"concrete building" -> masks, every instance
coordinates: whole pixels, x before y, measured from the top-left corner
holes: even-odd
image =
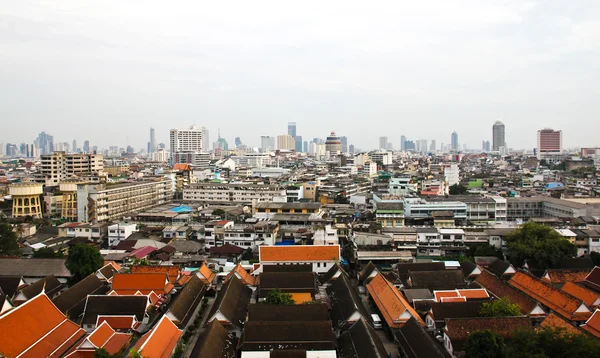
[[[168,162],[170,157],[170,153],[166,150],[162,148],[159,148],[154,151],[151,155],[151,160],[155,162]]]
[[[242,155],[231,156],[230,159],[233,160],[238,167],[242,167],[261,168],[269,166],[271,163],[271,158],[269,154],[257,153],[246,153]]]
[[[369,153],[369,155],[370,161],[375,162],[380,162],[385,166],[393,164],[393,153],[389,151],[378,151]],[[359,163],[355,163],[355,164],[360,165]]]
[[[337,230],[330,225],[327,225],[323,228],[317,228],[313,236],[314,245],[339,245],[339,238]]]
[[[189,186],[183,189],[183,200],[198,201],[209,203],[231,203],[250,204],[254,202],[271,201],[275,201],[286,202],[287,200],[285,188],[279,185],[256,184],[250,183],[197,183]]]
[[[179,163],[188,163],[192,164],[196,156],[201,156],[201,153],[209,149],[205,146],[207,139],[205,135],[206,128],[193,125],[186,129],[170,129],[170,136],[171,164],[173,165]]]
[[[388,194],[396,196],[400,196],[402,197],[407,195],[416,193],[418,189],[418,185],[415,183],[411,183],[411,177],[401,177],[399,178],[390,178],[388,185]]]
[[[417,198],[405,198],[404,203],[405,217],[416,218],[431,218],[434,212],[451,212],[455,219],[467,219],[467,206],[465,203],[454,201],[433,201],[429,202],[423,199]]]
[[[388,137],[384,137],[386,136],[382,137],[379,137],[379,145],[378,149],[381,150],[387,150],[388,146]]]
[[[135,232],[137,232],[137,225],[134,223],[117,223],[108,227],[108,246],[113,247],[117,246],[120,242],[126,239]]]
[[[193,165],[196,169],[208,169],[210,162],[210,153],[202,152],[177,152],[171,154],[172,162],[173,165],[178,164],[189,164]]]
[[[263,153],[267,153],[276,150],[275,138],[270,136],[261,136],[261,152]]]
[[[492,150],[495,151],[500,151],[501,146],[502,147],[506,147],[505,138],[505,125],[500,121],[496,121],[493,126],[492,131],[493,131],[492,146]],[[488,149],[485,151],[489,151],[489,147]]]
[[[277,149],[282,150],[294,150],[295,148],[295,141],[294,137],[288,134],[289,135],[279,135],[277,138]]]
[[[290,173],[290,169],[283,168],[277,167],[263,167],[259,168],[252,168],[250,172],[250,177],[269,178],[277,178]]]
[[[460,183],[459,171],[459,167],[458,164],[452,164],[444,166],[444,173],[445,179],[449,186],[455,185]]]
[[[42,184],[36,183],[18,183],[9,185],[9,193],[12,198],[12,217],[23,217],[30,216],[34,218],[41,218],[42,214],[40,198],[43,192],[43,188]]]
[[[574,218],[586,216],[600,216],[600,200],[594,198],[584,199],[561,199],[543,196],[535,197],[520,197],[507,199],[507,221],[528,220],[532,218],[554,217],[555,218]]]
[[[558,155],[562,153],[562,131],[558,130],[558,131],[548,128],[544,128],[546,129],[539,130],[537,134],[537,156],[539,160],[544,159],[548,156]]]
[[[57,186],[62,180],[78,176],[87,175],[97,175],[103,172],[104,164],[104,158],[102,154],[78,154],[62,152],[55,152],[51,154],[41,155],[41,163],[39,172],[41,176],[40,180],[47,186]]]
[[[293,138],[294,138],[298,135],[297,134],[296,122],[288,122],[288,135],[289,135]]]
[[[340,139],[333,130],[327,138],[325,144],[325,151],[329,154],[338,154],[342,152],[342,143]]]
[[[458,138],[458,134],[454,131],[451,136],[451,150],[454,151],[458,151],[459,149]]]

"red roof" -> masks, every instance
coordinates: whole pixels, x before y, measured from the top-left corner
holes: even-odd
[[[600,338],[600,310],[596,309],[596,310],[591,317],[587,320],[585,324],[580,327],[598,338]]]
[[[136,343],[134,348],[139,352],[142,357],[147,358],[169,358],[183,332],[165,315],[163,315],[159,322]]]
[[[73,322],[67,319],[54,305],[46,295],[42,293],[14,309],[7,312],[0,317],[0,349],[3,355],[9,357],[46,357],[52,355],[61,355],[67,352],[69,348],[85,335],[85,331]]]
[[[261,262],[300,262],[333,261],[340,261],[340,249],[339,245],[324,245],[320,246],[314,245],[295,245],[293,246],[259,246],[259,257]]]
[[[150,246],[146,246],[134,250],[128,255],[130,256],[134,256],[138,259],[141,259],[146,257],[157,250],[155,247]]]
[[[425,324],[419,315],[402,295],[397,288],[392,285],[383,275],[376,275],[366,286],[367,290],[382,314],[385,320],[390,328],[400,328],[413,316],[423,327]]]
[[[176,266],[155,266],[141,265],[131,266],[131,273],[167,273],[169,280],[169,282],[173,283],[177,282],[179,275],[179,268]]]
[[[118,330],[127,330],[134,329],[138,322],[137,321],[135,315],[127,316],[109,316],[99,315],[97,318],[97,326],[104,322],[108,323],[111,328]]]
[[[147,295],[153,292],[160,294],[167,294],[172,290],[173,286],[168,280],[166,273],[127,273],[125,274],[115,274],[113,277],[113,283],[112,288],[118,295],[133,295],[138,291],[143,294]]]

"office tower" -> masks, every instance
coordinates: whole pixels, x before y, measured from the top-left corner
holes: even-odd
[[[422,153],[426,153],[428,151],[427,140],[421,139],[416,141],[416,152]]]
[[[352,144],[350,144],[348,150],[349,148],[349,153],[354,154],[355,152],[355,146]]]
[[[388,148],[388,138],[384,136],[385,137],[379,137],[379,149],[383,150],[387,150]]]
[[[226,139],[219,136],[218,140],[217,141],[213,143],[213,149],[220,151],[227,151],[229,150],[228,146],[228,143]]]
[[[267,153],[272,151],[276,149],[275,146],[275,138],[270,136],[261,136],[261,149],[262,153]]]
[[[409,150],[415,151],[416,147],[416,146],[414,142],[415,141],[411,141],[407,140],[406,142],[405,140],[405,150],[407,151],[411,151]]]
[[[309,149],[309,145],[308,141],[304,141],[303,146],[303,152],[308,153]]]
[[[54,147],[53,136],[45,133],[46,132],[41,132],[36,140],[37,147],[39,148],[41,153],[44,154],[48,154],[53,152],[54,151]]]
[[[127,154],[133,154],[134,152],[134,148],[132,146],[128,145],[126,151]]]
[[[393,150],[393,144],[392,142],[388,142],[387,145],[386,151],[387,150],[391,150],[389,151]]]
[[[328,137],[325,143],[325,151],[332,154],[337,154],[341,152],[342,148],[342,144],[340,139],[333,130]]]
[[[538,138],[537,143],[537,155],[538,159],[543,159],[545,156],[555,154],[562,154],[562,131],[560,130],[555,131],[555,130],[548,128],[544,128],[546,129],[538,130],[537,134]]]
[[[288,122],[288,132],[287,134],[294,138],[295,138],[297,134],[296,129],[296,122]]]
[[[432,140],[431,143],[430,148],[430,152],[435,152],[436,150],[436,140]]]
[[[493,126],[492,151],[499,151],[501,147],[506,146],[505,141],[505,125],[500,121],[496,121]]]
[[[303,147],[303,143],[302,136],[296,136],[295,138],[294,136],[295,145],[294,147],[296,152],[302,152]]]
[[[288,134],[286,135],[279,135],[277,138],[277,149],[282,150],[294,150],[295,148],[295,142],[294,137]]]
[[[340,136],[340,140],[342,144],[342,150],[341,148],[342,153],[347,153],[348,151],[348,141],[346,136],[342,136],[341,138]]]
[[[402,135],[400,141],[400,147],[401,151],[405,151],[406,149],[405,143],[407,139],[406,136]]]
[[[451,150],[453,151],[457,151],[459,150],[458,139],[458,134],[454,131],[451,136]]]
[[[27,152],[27,148],[25,143],[21,143],[19,149],[20,154],[23,156],[25,156]]]
[[[89,154],[90,150],[90,144],[88,140],[86,140],[85,142],[84,140],[83,151],[84,153]]]
[[[186,129],[170,129],[170,148],[172,153],[179,152],[201,152],[205,149],[207,149],[203,147],[203,129],[193,125]]]
[[[242,146],[242,142],[240,137],[236,137],[234,141],[236,148],[240,148]]]
[[[148,153],[150,154],[155,152],[157,147],[156,143],[155,130],[154,128],[150,128],[150,140],[149,144]]]
[[[78,150],[77,143],[78,142],[74,139],[72,143],[72,152],[76,153]]]
[[[209,132],[207,128],[206,127],[202,127],[202,147],[205,152],[208,152],[210,147],[209,143]]]
[[[482,141],[482,151],[485,152],[489,152],[491,148],[490,141]]]

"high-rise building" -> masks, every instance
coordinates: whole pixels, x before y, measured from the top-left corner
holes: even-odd
[[[155,133],[155,129],[154,128],[150,128],[150,140],[149,144],[148,153],[150,154],[155,152],[157,148]]]
[[[500,147],[504,147],[506,146],[505,141],[505,125],[500,121],[496,121],[493,126],[492,151],[499,151]]]
[[[400,149],[401,151],[405,151],[406,149],[405,143],[407,139],[406,136],[402,135],[400,139]]]
[[[341,148],[342,153],[347,153],[348,151],[348,141],[346,136],[341,136],[340,139],[342,146],[342,150]]]
[[[562,131],[560,130],[555,131],[555,130],[548,128],[546,128],[538,131],[537,135],[538,137],[537,144],[537,155],[538,159],[543,159],[546,155],[561,154],[562,152]]]
[[[420,153],[425,153],[428,151],[427,140],[423,139],[421,139],[416,141],[416,151]]]
[[[295,141],[294,137],[288,134],[286,135],[279,135],[277,138],[277,149],[282,150],[294,150],[295,148]]]
[[[341,153],[342,148],[342,144],[340,139],[333,130],[328,137],[325,143],[325,151],[332,154],[337,154]]]
[[[416,150],[416,146],[414,141],[410,141],[408,140],[406,141],[405,142],[405,149],[406,151],[410,151],[410,150],[414,151]]]
[[[201,152],[205,149],[203,145],[203,129],[194,125],[189,127],[189,129],[170,129],[170,148],[172,153],[179,152]]]
[[[482,141],[482,151],[485,152],[489,152],[491,148],[490,143],[490,141]]]
[[[388,137],[382,136],[384,137],[379,137],[379,149],[382,150],[387,150],[388,148]]]
[[[63,179],[67,179],[75,175],[81,175],[90,174],[95,175],[103,171],[104,165],[104,158],[102,154],[69,154],[59,151],[53,152],[55,153],[42,155],[40,157],[41,164],[39,170],[47,186],[58,185]]]
[[[54,147],[53,136],[45,133],[46,132],[41,132],[35,142],[36,145],[39,149],[41,154],[49,154],[53,152],[54,151]]]
[[[72,143],[72,152],[76,153],[78,152],[77,141],[74,139]]]
[[[90,150],[90,143],[87,139],[85,142],[84,140],[83,151],[85,154],[89,154]]]
[[[294,147],[296,152],[301,153],[303,149],[303,143],[302,136],[296,136],[295,138],[294,136],[295,145]]]
[[[206,127],[202,127],[202,147],[204,151],[208,152],[210,147],[209,143],[209,132],[207,128]]]
[[[292,136],[294,139],[297,135],[296,128],[296,122],[288,122],[288,135]]]
[[[261,149],[262,153],[267,153],[272,151],[276,149],[275,144],[275,138],[270,136],[261,136]]]
[[[350,144],[348,150],[349,148],[349,153],[354,154],[355,150],[355,146],[352,144]]]
[[[240,137],[236,137],[234,141],[236,148],[240,148],[242,146],[242,142]]]
[[[458,138],[458,134],[454,131],[451,136],[451,150],[454,151],[458,151],[459,149]]]
[[[432,140],[431,143],[430,148],[430,152],[432,152],[432,153],[436,151],[436,140]]]

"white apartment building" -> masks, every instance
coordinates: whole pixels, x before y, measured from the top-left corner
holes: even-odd
[[[449,211],[454,214],[454,218],[461,219],[467,219],[467,205],[462,202],[451,201],[429,202],[423,199],[417,198],[405,198],[404,203],[405,217],[418,218],[426,218],[431,217],[434,212],[445,211]]]
[[[194,125],[187,129],[170,129],[170,148],[173,153],[178,152],[201,152],[206,149],[203,145],[203,128]]]
[[[270,136],[261,136],[261,149],[262,153],[267,153],[275,150],[276,148],[275,138]]]
[[[314,239],[313,245],[339,245],[339,238],[338,234],[337,229],[331,227],[331,225],[326,225],[324,228],[320,228],[316,230],[313,236],[313,241]]]
[[[157,162],[168,162],[170,157],[170,153],[166,150],[162,148],[158,148],[155,152],[151,153],[151,160]]]
[[[269,154],[259,153],[245,153],[247,154],[236,156],[231,156],[230,159],[233,160],[238,167],[242,167],[261,168],[269,166],[271,163],[271,158]]]
[[[449,187],[450,186],[455,185],[460,183],[459,172],[459,168],[458,164],[451,164],[444,167],[444,174],[446,181]]]
[[[360,173],[364,175],[371,176],[375,176],[377,173],[377,164],[374,162],[367,162],[369,163],[365,163],[361,168],[361,169]]]
[[[117,246],[120,242],[124,240],[132,234],[137,231],[137,225],[134,223],[118,223],[108,227],[108,246],[113,247]]]
[[[370,160],[373,162],[380,162],[384,165],[389,165],[393,164],[393,153],[388,151],[378,151],[370,153],[369,154]]]
[[[257,184],[249,183],[200,183],[189,186],[183,189],[183,200],[197,201],[219,203],[247,203],[267,201],[287,201],[285,188],[278,185]]]
[[[65,179],[83,175],[96,175],[102,172],[104,165],[104,159],[102,154],[68,154],[64,152],[55,152],[51,154],[41,155],[41,163],[39,171],[42,177],[43,182],[48,186],[55,186]]]
[[[173,194],[171,180],[165,177],[150,179],[135,182],[114,184],[105,184],[95,185],[81,184],[77,185],[77,201],[78,221],[83,222],[88,222],[99,223],[117,220],[129,215],[163,204],[172,200]]]
[[[418,189],[418,185],[415,183],[411,183],[411,177],[401,177],[399,178],[391,178],[388,184],[388,192],[390,195],[401,196],[405,196],[408,194],[416,193]]]

